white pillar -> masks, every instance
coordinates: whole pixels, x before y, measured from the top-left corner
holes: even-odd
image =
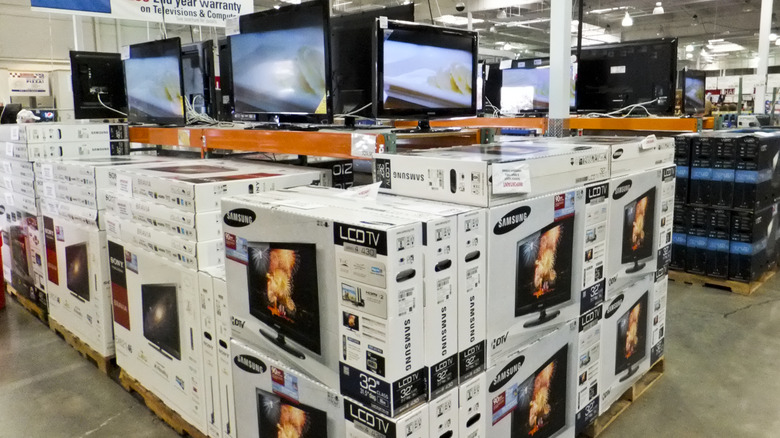
[[[768,66],[769,46],[769,35],[771,31],[771,18],[772,14],[773,0],[762,0],[761,7],[759,35],[758,58],[759,56],[757,71],[759,78],[759,83],[756,88],[755,105],[754,112],[758,114],[765,114],[766,87]]]
[[[73,32],[74,42],[74,50],[78,52],[83,45],[81,42],[81,37],[80,18],[75,15],[72,15]]]
[[[570,113],[571,61],[571,32],[572,0],[552,0],[551,6],[550,43],[550,80],[549,119],[568,119]]]
[[[121,52],[122,43],[122,39],[121,26],[119,19],[115,19],[115,23],[116,43],[116,48],[117,52]]]

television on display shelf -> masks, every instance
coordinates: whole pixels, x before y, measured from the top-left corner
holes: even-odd
[[[327,429],[327,414],[323,411],[279,396],[256,388],[257,396],[258,426],[259,436],[264,437],[328,438]],[[297,392],[297,388],[292,389]]]
[[[76,51],[70,51],[71,79],[74,103],[74,118],[79,119],[102,119],[123,118],[127,110],[127,100],[125,85],[123,65],[120,53],[111,53]]]
[[[549,111],[550,79],[549,58],[538,58],[515,61],[515,68],[499,70],[501,77],[501,83],[499,105],[502,113],[509,114],[536,113],[545,113]],[[575,108],[575,93],[577,64],[573,63],[571,67],[570,110]]]
[[[83,302],[90,302],[90,297],[88,259],[88,251],[87,242],[68,246],[65,248],[66,268],[66,281],[67,287],[76,298]]]
[[[688,115],[703,114],[705,110],[705,101],[706,95],[705,91],[706,73],[703,71],[698,71],[685,69],[680,72],[681,79],[681,84],[683,89],[682,100],[682,112]]]
[[[145,284],[141,286],[142,301],[143,335],[149,341],[151,346],[161,353],[165,358],[181,360],[181,351],[179,317],[177,291],[177,284]]]
[[[653,257],[654,228],[655,218],[655,203],[656,190],[655,186],[624,206],[623,233],[621,259],[621,264],[633,264],[627,268],[626,273],[632,273],[640,271],[646,264],[642,262]]]
[[[185,125],[185,114],[183,100],[183,88],[181,46],[180,39],[177,37],[168,39],[133,45],[130,46],[130,57],[124,61],[124,66],[128,105],[128,121],[132,123],[139,123],[181,126]]]
[[[511,437],[546,438],[551,437],[566,425],[566,412],[568,344],[557,352],[527,379],[515,389],[516,393],[507,393],[507,397],[516,397],[517,404],[512,414]]]
[[[214,43],[210,40],[198,42],[182,45],[182,75],[184,98],[189,101],[195,112],[214,118],[218,117],[217,105],[214,51]]]
[[[615,370],[616,377],[627,370],[628,372],[620,378],[621,382],[626,380],[636,373],[638,369],[637,364],[646,356],[646,350],[648,299],[648,292],[645,292],[635,304],[630,307],[628,311],[617,320]]]

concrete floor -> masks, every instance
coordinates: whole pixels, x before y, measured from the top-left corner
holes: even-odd
[[[780,370],[780,274],[771,280],[751,298],[711,289],[683,286],[672,282],[669,287],[666,356],[666,373],[659,381],[609,427],[602,438],[642,437],[775,437],[780,429]],[[40,437],[55,438],[151,437],[170,438],[178,436],[117,384],[107,378],[17,304],[10,300],[7,309],[0,312],[0,438]]]

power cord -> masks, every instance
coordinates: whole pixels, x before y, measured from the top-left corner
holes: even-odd
[[[101,95],[106,93],[97,92],[96,95],[99,102],[102,106],[121,115],[128,118],[128,114],[127,114],[116,109],[110,107],[105,104],[102,100]]]
[[[645,106],[656,102],[660,99],[657,98],[650,101],[629,105],[623,108],[607,113],[589,113],[584,116],[587,118],[599,118],[603,117],[610,118],[616,118],[616,119],[628,117],[635,109],[640,108],[644,110],[648,117],[658,117],[655,115],[651,114]],[[629,111],[621,116],[615,116],[615,114],[621,113],[627,110]]]

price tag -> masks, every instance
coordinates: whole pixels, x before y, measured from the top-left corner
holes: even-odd
[[[230,17],[225,20],[225,32],[226,36],[235,35],[240,33],[239,19],[237,15],[233,17]]]
[[[185,129],[179,129],[178,132],[178,143],[180,146],[184,146],[189,147],[190,145],[190,134],[189,130]]]
[[[501,163],[492,165],[492,188],[494,194],[525,193],[529,193],[531,189],[530,170],[528,164],[524,163]]]
[[[117,191],[126,195],[131,196],[133,195],[133,182],[131,176],[123,175],[117,175]]]
[[[501,60],[499,65],[499,69],[502,70],[507,69],[511,69],[512,67],[512,61],[511,59],[507,59],[505,60]]]
[[[375,152],[377,140],[376,136],[364,134],[353,133],[351,136],[351,155],[358,157],[371,158]]]
[[[41,167],[41,172],[43,177],[47,179],[54,179],[53,170],[53,165],[51,164],[42,164]]]
[[[9,206],[14,206],[14,197],[12,193],[5,192],[4,195],[6,204]]]
[[[649,135],[641,141],[639,147],[641,152],[642,151],[652,149],[656,147],[657,145],[657,139],[655,135]]]
[[[363,186],[355,187],[347,189],[336,195],[336,196],[344,198],[357,199],[363,199],[376,200],[379,192],[379,189],[382,183],[378,182],[372,184]]]
[[[6,142],[6,156],[11,157],[15,156],[14,155],[14,143],[8,142]]]
[[[10,131],[10,136],[12,141],[19,141],[20,137],[20,133],[18,125],[17,127],[12,127]]]
[[[128,46],[122,46],[120,56],[121,60],[126,60],[130,58],[130,47]]]
[[[3,179],[4,187],[9,190],[13,190],[13,181],[10,177],[6,176],[4,176]]]
[[[56,199],[56,191],[55,184],[53,183],[47,182],[43,184],[44,194],[44,196],[49,198]]]

